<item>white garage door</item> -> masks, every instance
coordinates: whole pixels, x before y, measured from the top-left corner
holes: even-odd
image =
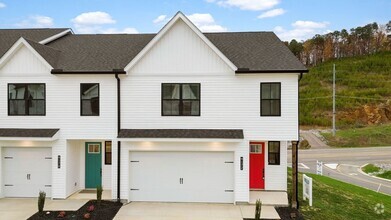
[[[174,202],[203,202],[234,203],[234,163],[233,165],[234,156],[232,152],[130,152],[130,201],[151,201]]]
[[[51,176],[52,157],[51,148],[32,148],[11,147],[7,148],[3,148],[3,158],[2,156],[3,164],[3,181],[4,197],[37,197],[40,191],[45,191],[47,197],[51,197]]]

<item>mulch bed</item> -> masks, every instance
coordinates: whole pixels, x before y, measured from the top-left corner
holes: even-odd
[[[64,220],[68,220],[85,219],[84,216],[87,213],[90,213],[90,218],[88,219],[95,220],[106,220],[113,219],[119,210],[122,206],[122,203],[102,200],[100,205],[98,205],[96,200],[90,200],[80,208],[76,211],[65,211],[66,215],[62,218],[58,216],[61,211],[46,211],[46,210],[42,213],[38,213],[38,212],[31,216],[28,220],[45,220],[49,219]],[[92,205],[96,208],[90,212],[86,209]],[[45,213],[50,212],[49,215]]]
[[[282,220],[294,220],[292,219],[299,220],[304,220],[303,216],[301,214],[297,209],[293,209],[289,207],[278,207],[276,208],[275,208],[281,219]],[[291,218],[291,213],[295,213],[296,218]]]

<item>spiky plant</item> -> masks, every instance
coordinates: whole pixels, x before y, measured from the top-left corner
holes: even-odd
[[[255,220],[259,220],[261,216],[261,211],[262,203],[259,198],[258,200],[256,200],[255,215]]]
[[[40,191],[39,193],[38,202],[38,210],[41,214],[43,211],[45,202],[46,194],[44,191]]]
[[[100,186],[97,186],[97,204],[100,205],[102,196],[103,189],[102,186],[98,185]]]

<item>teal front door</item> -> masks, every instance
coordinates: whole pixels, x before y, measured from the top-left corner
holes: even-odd
[[[102,172],[102,166],[101,147],[101,143],[97,142],[86,142],[85,145],[85,188],[96,188],[97,186],[101,186]]]

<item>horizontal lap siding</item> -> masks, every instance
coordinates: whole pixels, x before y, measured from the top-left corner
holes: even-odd
[[[249,140],[297,140],[297,125],[298,121],[297,114],[297,75],[281,74],[234,76],[235,75],[219,76],[198,76],[188,77],[177,74],[177,76],[162,76],[128,77],[122,80],[122,109],[127,110],[122,112],[122,128],[130,129],[135,128],[151,129],[154,128],[170,129],[200,128],[204,129],[208,128],[213,129],[222,128],[243,129],[245,138]],[[161,83],[174,83],[176,82],[187,83],[201,83],[201,116],[178,117],[172,116],[161,116]],[[260,82],[281,82],[281,117],[260,117]]]
[[[116,123],[117,119],[116,102],[116,81],[114,76],[94,76],[92,79],[91,76],[54,76],[47,72],[47,76],[23,77],[4,77],[0,75],[0,103],[4,103],[0,108],[0,117],[2,122],[1,126],[4,128],[60,128],[60,138],[69,139],[110,139],[116,136]],[[7,90],[7,83],[46,83],[46,116],[8,116],[7,101],[8,103]],[[100,83],[100,116],[80,116],[80,83]]]

